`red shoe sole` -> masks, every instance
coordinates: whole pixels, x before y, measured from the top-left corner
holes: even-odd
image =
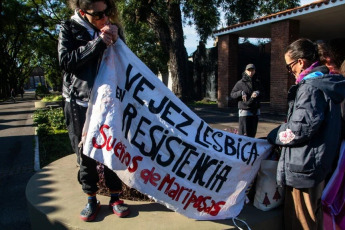
[[[125,217],[129,215],[130,213],[130,211],[129,210],[125,212],[121,213],[115,212],[113,209],[113,213],[119,217]]]
[[[98,213],[100,209],[100,206],[102,205],[99,204],[95,213],[93,213],[95,214],[89,217],[84,217],[80,216],[81,219],[86,222],[92,221],[96,218]]]
[[[109,205],[109,209],[112,210],[113,213],[119,217],[125,217],[129,215],[130,214],[130,210],[129,209],[125,212],[120,213],[115,211],[113,208],[113,205],[111,204],[116,204],[118,202],[118,204],[122,204],[125,203],[121,200],[120,200],[114,203],[110,204]]]

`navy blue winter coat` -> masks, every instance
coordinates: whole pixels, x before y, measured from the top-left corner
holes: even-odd
[[[324,66],[320,66],[315,68],[297,85],[289,92],[290,103],[286,122],[270,132],[267,138],[270,143],[283,146],[277,169],[277,183],[280,185],[287,185],[296,188],[311,188],[323,181],[332,169],[332,165],[337,155],[340,141],[341,123],[340,103],[345,97],[345,78],[341,75],[336,75],[328,74],[329,70]],[[295,137],[289,143],[283,144],[278,134],[289,129],[291,130]]]

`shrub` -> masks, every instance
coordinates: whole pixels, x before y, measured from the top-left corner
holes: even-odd
[[[53,129],[51,131],[53,134],[55,130],[61,130],[66,129],[63,110],[62,108],[57,108],[53,109],[43,110],[42,109],[34,111],[33,120],[36,124],[40,130],[40,127],[40,126],[47,125],[47,127],[41,127],[42,128],[47,128],[49,132],[49,129]]]
[[[41,124],[38,124],[38,126],[36,130],[38,136],[41,138],[47,137],[51,132],[49,125],[45,123]]]
[[[47,96],[43,96],[45,97],[40,100],[43,102],[59,102],[63,100],[63,99],[62,95],[45,95]]]
[[[49,94],[49,91],[47,87],[46,86],[39,83],[36,88],[35,95],[40,97],[44,97],[45,95]]]
[[[48,119],[51,126],[54,130],[59,130],[66,129],[63,110],[60,106],[60,108],[53,109],[49,109],[47,115],[48,115]]]
[[[56,160],[63,157],[73,153],[72,147],[71,147],[69,139],[64,120],[64,116],[62,108],[58,108],[54,109],[42,109],[34,111],[33,119],[37,126],[37,134],[39,137],[40,164],[42,168],[43,167]]]
[[[33,120],[35,124],[36,122],[36,125],[43,124],[49,123],[48,122],[48,116],[46,111],[44,110],[36,110],[33,115]]]
[[[40,135],[40,139],[39,137],[40,143],[39,147],[40,149],[40,163],[41,167],[43,167],[49,164],[54,161],[55,161],[72,153],[73,153],[72,147],[71,147],[67,131],[64,132],[52,133],[50,132],[46,134],[45,135],[42,131],[43,136]]]

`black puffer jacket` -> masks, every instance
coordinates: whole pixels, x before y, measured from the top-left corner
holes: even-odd
[[[62,22],[60,29],[58,48],[59,63],[64,73],[63,80],[63,93],[64,97],[70,97],[84,101],[88,101],[98,70],[102,57],[104,51],[107,47],[100,37],[92,39],[87,29],[77,23],[73,19]]]
[[[258,80],[255,76],[251,78],[244,72],[242,75],[242,79],[237,82],[232,90],[230,95],[232,99],[234,99],[238,100],[238,107],[239,109],[250,110],[255,110],[259,108],[260,108],[260,95],[261,93],[259,87],[260,89],[260,84]],[[258,91],[259,93],[258,97],[254,98],[251,98],[251,96],[254,91]],[[245,103],[242,99],[242,90],[247,96],[247,100]]]
[[[283,146],[277,169],[277,182],[281,185],[285,184],[297,188],[311,188],[323,181],[332,169],[332,164],[338,153],[338,149],[340,141],[341,121],[340,103],[345,97],[345,78],[341,75],[334,75],[328,74],[328,69],[324,65],[313,69],[293,90],[290,96],[292,100],[290,104],[287,118],[287,122],[278,127],[270,132],[267,138],[270,143]],[[284,144],[279,134],[283,134],[288,128],[294,135],[293,139],[289,142]]]

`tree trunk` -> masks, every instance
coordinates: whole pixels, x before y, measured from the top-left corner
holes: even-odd
[[[172,78],[172,90],[174,94],[180,98],[185,101],[189,98],[187,87],[188,68],[187,67],[187,53],[184,44],[184,38],[183,33],[181,13],[180,6],[180,1],[176,0],[168,0],[167,3],[168,21],[167,21],[151,8],[146,5],[147,8],[143,9],[143,11],[149,12],[147,19],[151,28],[153,29],[159,38],[161,47],[169,56],[168,68]]]
[[[168,24],[171,40],[171,44],[169,48],[169,71],[170,71],[173,83],[172,86],[172,91],[179,97],[184,101],[188,100],[189,96],[187,93],[187,82],[188,74],[187,57],[187,53],[184,44],[184,40],[182,24],[180,5],[179,1],[172,1],[168,3],[168,15],[169,19]]]

